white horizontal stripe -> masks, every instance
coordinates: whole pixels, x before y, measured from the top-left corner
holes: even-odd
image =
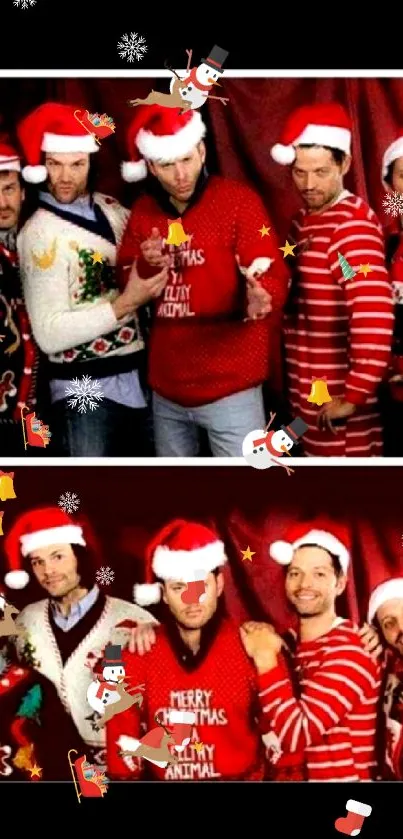
[[[385,362],[375,359],[371,359],[370,363],[372,367],[373,366],[377,366],[383,369],[385,366]],[[355,366],[358,365],[366,365],[370,362],[366,359],[364,359],[356,358],[354,362]]]
[[[299,283],[299,288],[305,290],[309,289],[320,290],[326,289],[328,290],[335,291],[335,290],[339,291],[339,286],[334,283],[327,284],[323,283],[310,283],[303,281]],[[301,270],[301,274],[303,273]]]
[[[318,318],[316,317],[314,318],[310,316],[308,317],[303,314],[298,314],[298,320],[304,321],[310,323],[312,322],[317,323]],[[335,317],[331,315],[320,315],[320,322],[326,322],[324,321],[334,322]],[[349,315],[341,315],[337,317],[338,325],[342,321],[349,321]],[[290,316],[285,316],[286,325],[289,321],[291,325],[294,319]],[[290,331],[298,332],[298,328],[292,328],[291,326],[286,328]]]
[[[352,747],[354,754],[357,754],[363,752],[373,752],[374,747],[372,746],[374,745],[369,745],[365,746],[357,747]]]
[[[303,362],[299,360],[295,360],[291,358],[290,360],[287,360],[287,363],[292,363],[302,368],[308,368],[328,370],[343,370],[348,371],[348,365],[344,364],[317,364],[313,363],[313,365],[308,362]]]
[[[339,230],[343,230],[344,228],[353,227],[364,227],[370,230],[374,231],[379,230],[374,220],[368,219],[351,219],[343,223],[338,226]],[[378,237],[380,234],[378,231]]]
[[[392,333],[393,329],[384,329],[371,326],[370,330],[372,335],[373,334],[385,335],[390,336]],[[368,328],[360,328],[354,326],[350,331],[351,335],[360,333],[361,334],[368,334]],[[316,333],[310,333],[312,335]],[[324,332],[323,335],[327,335]],[[328,333],[331,335],[332,333]]]
[[[353,782],[360,781],[359,774],[349,776],[344,776],[340,778],[328,778],[314,779],[314,783],[340,783]]]
[[[335,352],[346,353],[347,351],[347,347],[343,347],[338,348],[334,346],[326,348],[327,347],[322,347],[316,348],[309,346],[301,344],[291,344],[287,342],[287,349],[306,351],[308,351],[311,353],[337,353]]]
[[[322,769],[339,767],[346,766],[354,766],[354,763],[352,759],[348,759],[346,760],[342,760],[329,762],[317,763],[307,763],[307,767],[309,768]]]
[[[355,320],[359,318],[368,318],[368,317],[380,319],[385,319],[394,321],[394,313],[390,311],[388,312],[375,312],[373,311],[369,313],[364,311],[353,311],[351,315],[351,320]]]
[[[388,346],[381,343],[377,344],[370,343],[360,342],[358,343],[351,343],[350,346],[352,349],[356,349],[376,351],[388,351]],[[351,337],[353,337],[354,333],[352,330]]]
[[[357,769],[368,769],[372,767],[377,766],[377,762],[375,761],[367,761],[369,762],[361,763],[356,763],[355,765]]]
[[[349,288],[353,287],[356,289],[360,287],[364,287],[368,288],[369,284],[368,280],[366,279],[364,280],[352,280],[348,286]],[[391,287],[389,282],[384,281],[380,279],[370,281],[372,286],[376,284],[378,288],[385,288],[389,291],[391,291]],[[387,298],[391,300],[391,296]]]
[[[344,748],[351,748],[351,743],[347,741],[336,744],[333,744],[313,746],[310,747],[310,751],[315,753],[323,751],[335,751],[340,750]]]
[[[376,296],[369,295],[371,296],[358,296],[354,298],[354,303],[372,302],[370,303],[378,302],[390,304],[392,300],[388,297]],[[370,316],[372,317],[376,314],[372,312],[368,313],[369,312],[365,313],[367,317]]]

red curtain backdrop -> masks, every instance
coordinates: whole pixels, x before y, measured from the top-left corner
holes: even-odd
[[[58,467],[16,466],[14,484],[17,498],[2,501],[4,535],[8,532],[17,515],[33,507],[57,504],[62,492],[76,492],[81,502],[78,513],[89,519],[95,528],[99,545],[97,567],[108,566],[116,573],[113,584],[104,588],[106,592],[131,601],[133,584],[144,580],[144,555],[146,544],[159,528],[173,518],[186,517],[214,525],[227,547],[229,562],[225,570],[225,594],[228,611],[238,621],[249,619],[272,621],[281,632],[294,621],[284,598],[284,570],[269,557],[268,549],[271,542],[284,536],[284,528],[291,523],[324,513],[347,523],[351,530],[353,559],[347,593],[339,602],[339,614],[361,622],[365,616],[371,587],[390,576],[403,575],[403,532],[400,491],[403,470],[399,467],[324,467],[298,466],[291,477],[276,468],[262,472],[246,467]],[[11,602],[19,608],[44,596],[42,590],[30,583],[23,592],[7,592]],[[3,545],[0,545],[0,585],[3,581],[5,569]],[[243,560],[241,551],[249,547],[255,553],[251,561]]]
[[[288,168],[277,165],[270,157],[269,148],[277,141],[287,115],[298,105],[337,100],[347,107],[353,121],[353,165],[345,185],[366,199],[379,214],[382,221],[386,220],[382,206],[383,190],[380,177],[382,153],[393,138],[396,127],[403,124],[403,81],[399,79],[314,79],[229,79],[223,75],[221,93],[230,99],[227,106],[212,100],[201,110],[209,129],[209,168],[227,176],[247,181],[258,189],[266,204],[269,215],[281,237],[286,236],[289,220],[299,205],[299,200],[293,189]],[[117,129],[116,134],[103,141],[99,154],[100,172],[99,188],[130,204],[138,187],[124,187],[119,174],[120,161],[126,159],[125,129],[133,113],[126,103],[128,99],[145,96],[153,88],[168,91],[168,79],[137,78],[133,79],[31,79],[0,79],[0,130],[13,131],[18,120],[32,109],[47,100],[69,102],[92,112],[105,112],[114,118]]]

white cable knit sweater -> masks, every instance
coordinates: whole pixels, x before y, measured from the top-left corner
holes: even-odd
[[[77,224],[61,217],[50,208],[40,207],[26,223],[18,235],[17,244],[26,305],[37,344],[53,363],[62,366],[68,364],[129,355],[144,348],[138,325],[137,318],[130,315],[117,322],[111,304],[118,295],[113,273],[116,262],[116,253],[130,212],[111,197],[94,192],[93,198],[108,220],[115,234],[116,244],[86,228],[77,220]],[[88,264],[92,269],[92,257],[99,253],[102,259],[99,270],[99,278],[88,292]]]
[[[128,619],[138,623],[151,622],[158,624],[150,613],[136,605],[118,598],[107,596],[103,611],[99,619],[64,664],[49,620],[47,599],[30,604],[21,611],[16,621],[17,625],[25,627],[28,633],[29,640],[35,651],[34,655],[38,663],[37,670],[53,682],[67,712],[71,715],[81,737],[91,747],[103,748],[105,744],[105,734],[102,728],[99,732],[92,731],[91,722],[85,719],[93,712],[87,701],[87,689],[92,680],[92,672],[88,665],[88,654],[103,651],[108,643],[119,644],[122,648],[128,643],[130,630],[123,627],[117,629],[117,624]],[[21,638],[16,639],[17,654],[21,658],[25,639]]]

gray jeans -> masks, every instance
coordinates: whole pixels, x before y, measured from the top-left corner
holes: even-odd
[[[206,430],[213,457],[242,457],[242,443],[245,436],[254,429],[265,428],[265,419],[262,392],[262,387],[258,386],[229,396],[208,404],[194,408],[185,408],[153,392],[154,431],[157,457],[196,457],[199,452],[199,427]]]

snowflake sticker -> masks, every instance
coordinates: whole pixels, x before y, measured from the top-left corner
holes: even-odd
[[[111,581],[112,583],[115,575],[113,570],[108,566],[106,567],[101,567],[96,573],[96,581],[101,585],[110,585]]]
[[[22,9],[26,9],[36,4],[36,0],[14,0],[14,6],[19,7]]]
[[[403,214],[403,194],[396,192],[386,194],[383,204],[386,213],[396,217]]]
[[[80,499],[76,493],[70,493],[68,491],[61,495],[59,499],[58,504],[65,513],[71,514],[77,511],[80,505]]]
[[[130,35],[124,34],[121,41],[117,45],[120,58],[126,58],[131,63],[135,59],[140,60],[144,57],[144,53],[147,51],[147,47],[145,43],[145,38],[132,32]]]
[[[97,380],[92,380],[90,376],[84,375],[82,379],[76,378],[71,381],[65,392],[66,397],[68,396],[73,397],[68,400],[68,406],[72,408],[78,408],[78,413],[86,413],[87,409],[95,410],[98,406],[98,402],[104,398],[101,385]]]

